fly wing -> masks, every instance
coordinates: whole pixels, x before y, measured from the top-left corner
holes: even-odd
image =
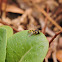
[[[29,35],[29,37],[33,34],[32,31]]]

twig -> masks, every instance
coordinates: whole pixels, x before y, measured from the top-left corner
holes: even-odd
[[[35,4],[34,5],[38,10],[39,11],[43,13],[48,19],[51,23],[52,21],[52,25],[53,23],[58,29],[62,31],[62,28],[54,21],[56,20],[54,20],[46,13],[44,9],[39,8],[39,6]]]
[[[59,37],[58,35],[54,41],[53,45],[53,47],[51,43],[52,51],[52,57],[54,62],[57,62],[56,54],[57,50],[58,40],[59,42]]]
[[[2,24],[10,26],[14,31],[19,32],[18,30],[8,24],[7,23],[0,20],[0,24],[1,22]]]
[[[53,11],[51,16],[55,15],[53,14],[57,15],[62,12],[62,5],[61,4],[54,10]],[[59,12],[59,10],[60,10],[60,11]]]
[[[62,19],[62,14],[58,16],[58,18],[57,16],[55,20],[58,22],[59,21]]]
[[[55,34],[51,40],[50,39],[49,45],[49,47],[52,42],[56,37],[58,35],[61,33],[62,33],[62,31],[59,31],[59,32]]]
[[[45,21],[45,25],[43,29],[42,30],[43,33],[45,34],[47,24],[47,20],[48,20],[46,16]],[[49,11],[49,7],[47,5],[47,14]]]
[[[52,57],[54,62],[57,62],[56,55],[56,50],[57,49],[53,50]]]
[[[53,10],[52,13],[51,17],[54,15],[59,15],[57,14],[61,13],[62,9],[62,5],[60,3],[59,6],[55,7],[57,8]],[[59,12],[59,10],[60,10],[60,11]]]
[[[55,19],[56,18],[58,17],[56,16],[62,13],[62,5],[60,5],[54,10],[53,11],[51,17]],[[60,16],[59,15],[59,17],[60,17]]]
[[[47,32],[50,36],[54,36],[56,34],[54,32],[47,27],[46,28],[46,34]],[[43,28],[45,23],[44,22],[42,18],[40,16],[39,21],[42,28]]]
[[[46,18],[48,18],[51,23],[52,21],[52,25],[53,23],[58,29],[62,31],[62,28],[54,21],[56,20],[54,20],[49,16],[48,15],[42,8],[41,12],[46,16],[48,17]]]

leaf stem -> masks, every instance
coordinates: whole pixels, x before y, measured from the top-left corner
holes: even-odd
[[[62,33],[62,31],[59,31],[59,32],[55,34],[51,40],[50,40],[49,45],[50,47],[50,45],[55,38],[61,33]]]

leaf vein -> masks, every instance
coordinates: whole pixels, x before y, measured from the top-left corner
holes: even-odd
[[[22,61],[27,54],[31,51],[32,47],[22,56],[22,57],[19,62],[23,62]]]

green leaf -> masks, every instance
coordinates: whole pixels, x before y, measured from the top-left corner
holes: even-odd
[[[0,28],[5,28],[7,32],[7,38],[11,37],[13,34],[13,29],[9,26],[4,25],[0,26]]]
[[[0,28],[0,62],[5,62],[6,54],[6,29]]]
[[[13,35],[12,37],[8,38],[7,49],[7,53],[6,62],[43,62],[44,59],[47,53],[49,44],[47,39],[46,38],[43,33],[41,33],[37,35],[33,35],[29,37],[28,30],[24,30],[24,31],[19,32]]]

